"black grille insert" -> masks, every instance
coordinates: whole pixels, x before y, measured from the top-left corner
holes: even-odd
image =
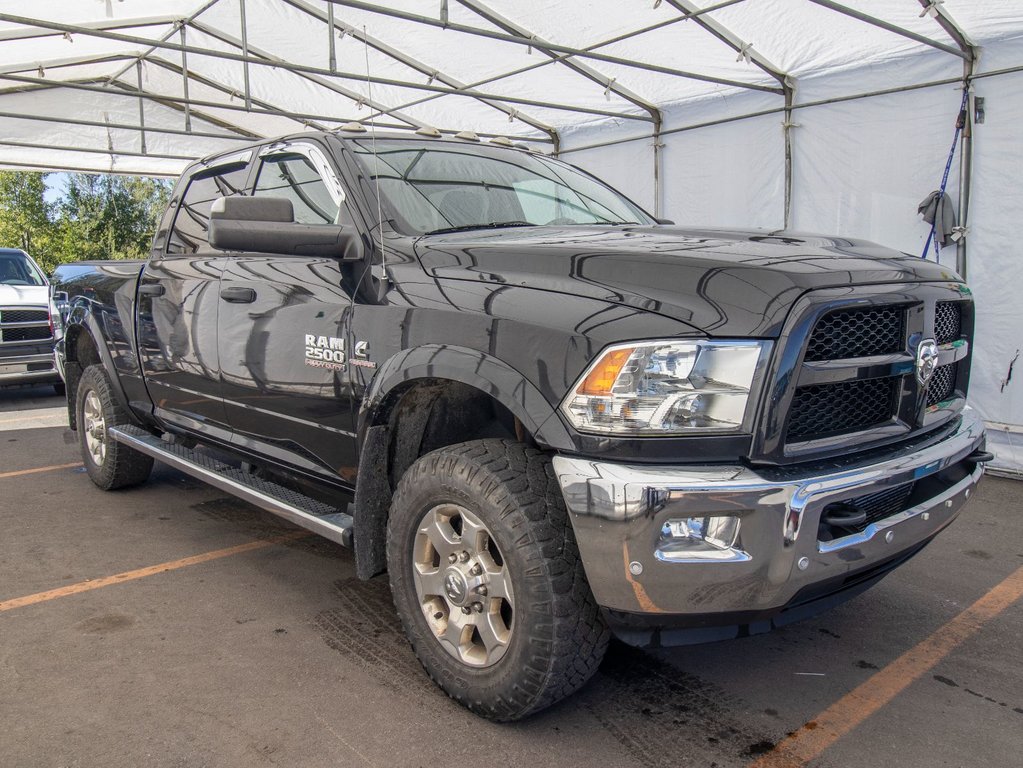
[[[5,328],[0,331],[0,339],[4,342],[20,342],[40,340],[47,340],[51,338],[51,334],[50,327],[46,326],[11,328]]]
[[[911,482],[840,502],[841,506],[854,508],[865,514],[865,519],[856,525],[839,527],[822,524],[819,531],[819,540],[827,541],[840,536],[861,532],[871,524],[892,516],[906,509],[916,483]],[[837,505],[829,505],[822,511],[822,519],[828,515],[829,508]]]
[[[953,397],[958,371],[958,363],[953,363],[938,367],[928,385],[927,398],[927,408]]]
[[[792,400],[788,430],[788,440],[807,440],[834,434],[859,431],[884,423],[892,417],[898,378],[888,377],[831,384],[815,385],[798,388]]]
[[[905,308],[901,306],[880,306],[876,307],[842,309],[825,314],[815,326],[806,350],[805,361],[822,361],[861,357],[899,352],[903,349]]]
[[[16,323],[37,322],[48,323],[49,318],[47,310],[27,309],[0,309],[0,323]]]
[[[962,316],[962,302],[945,301],[936,303],[934,327],[935,339],[938,344],[945,344],[960,339],[962,334],[961,326]]]

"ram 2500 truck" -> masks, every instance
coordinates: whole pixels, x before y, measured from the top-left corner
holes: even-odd
[[[395,604],[410,642],[430,676],[453,697],[481,715],[502,721],[524,717],[575,691],[594,673],[612,633],[639,646],[683,644],[760,633],[856,595],[915,554],[955,519],[980,479],[986,459],[982,422],[966,404],[974,314],[970,291],[960,278],[941,266],[858,240],[791,233],[687,229],[656,220],[613,189],[569,164],[524,149],[461,139],[335,132],[296,135],[195,162],[183,172],[146,260],[73,270],[55,289],[67,296],[58,358],[69,385],[68,408],[90,478],[105,490],[144,482],[155,458],[351,548],[360,578],[388,572]]]
[[[53,350],[54,341],[48,283],[45,275],[33,259],[22,249],[0,248],[0,386],[20,384],[52,383],[59,394],[64,394],[64,387],[54,363]]]

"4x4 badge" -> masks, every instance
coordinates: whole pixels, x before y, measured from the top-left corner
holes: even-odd
[[[917,348],[915,367],[917,378],[921,385],[926,385],[932,377],[937,367],[938,361],[938,348],[936,342],[932,339],[926,339],[921,341]]]

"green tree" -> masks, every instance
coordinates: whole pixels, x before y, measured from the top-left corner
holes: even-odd
[[[152,237],[166,204],[171,188],[169,182],[148,178],[109,175],[73,174],[67,178],[65,191],[58,204],[58,225],[61,243],[61,261],[93,259],[144,258],[149,249]]]
[[[19,171],[0,171],[0,246],[20,248],[33,255],[47,269],[52,268],[54,262],[57,228],[54,221],[54,207],[45,200],[45,174]]]

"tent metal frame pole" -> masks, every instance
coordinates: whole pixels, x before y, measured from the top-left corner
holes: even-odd
[[[326,18],[328,45],[328,67],[332,72],[336,71],[336,46],[335,35],[336,25],[334,15],[334,6],[328,3],[326,11],[327,19]]]
[[[649,116],[632,114],[498,94],[466,94],[458,89],[442,86],[346,72],[331,72],[327,68],[299,65],[288,62],[269,61],[228,52],[191,46],[184,46],[164,40],[158,41],[112,32],[88,30],[75,25],[29,18],[4,13],[0,13],[0,21],[16,24],[35,24],[53,29],[124,42],[131,44],[176,51],[184,50],[195,55],[239,62],[247,61],[253,64],[304,74],[311,74],[360,81],[368,80],[373,83],[411,89],[430,91],[472,98],[487,97],[495,100],[584,114],[590,114],[627,120],[652,121]],[[774,92],[774,88],[757,88]]]
[[[56,147],[49,144],[30,142],[24,142],[7,139],[0,139],[0,146],[8,146],[17,148],[67,152],[77,152],[110,156],[142,157],[152,159],[161,159],[191,161],[197,159],[192,156],[139,152],[131,150],[114,150],[91,147],[82,147],[66,146]],[[93,171],[98,173],[101,171]]]
[[[182,91],[185,102],[184,107],[184,113],[185,127],[186,131],[191,131],[191,108],[189,92],[189,79],[187,57],[187,52],[182,49],[181,54],[182,84]],[[186,45],[186,25],[182,23],[179,27],[179,35],[182,46]]]
[[[0,94],[37,90],[41,88],[53,89],[66,86],[76,90],[76,84],[110,83],[109,76],[87,80],[53,81],[45,81],[37,78],[34,85],[28,85],[14,88],[0,89]],[[139,58],[136,54],[115,54],[81,58],[51,65],[51,70],[60,66],[70,66],[128,59],[131,62],[125,70],[130,69]],[[196,115],[199,119],[245,137],[260,138],[258,134],[254,133],[222,119],[200,113]],[[22,71],[35,71],[37,64],[30,65],[17,65],[0,69],[0,79],[22,81],[24,78],[12,78],[5,75],[14,75]],[[182,111],[182,106],[191,114],[195,114],[191,107],[193,103],[186,93],[186,98],[174,102],[162,101],[165,106]],[[115,91],[100,88],[98,92],[113,93],[119,96],[124,94],[122,88]],[[148,61],[164,68],[168,68],[161,59],[148,59]],[[151,126],[146,126],[150,133],[158,131]],[[123,85],[123,81],[117,80],[118,85]],[[171,68],[175,72],[182,71]],[[108,125],[104,122],[100,127]]]
[[[978,50],[964,31],[941,5],[927,0],[918,0],[925,13],[932,16],[937,23],[957,44],[964,57],[962,83],[967,95],[965,120],[962,130],[960,157],[959,211],[959,226],[968,227],[970,200],[972,189],[972,158],[973,144],[972,140],[974,105],[972,93],[972,86],[978,54]],[[967,275],[967,239],[965,235],[956,242],[956,262],[957,272],[965,279]]]
[[[249,64],[248,60],[250,52],[248,44],[246,14],[246,4],[245,0],[238,0],[239,5],[241,37],[240,48],[245,59],[242,64],[243,70],[244,97],[246,109],[250,109],[252,103],[251,98]]]
[[[746,58],[761,70],[776,80],[784,89],[789,76],[752,47],[752,43],[746,43],[724,25],[708,16],[695,13],[701,9],[689,0],[667,0],[667,3],[680,12],[689,14],[693,22],[727,45],[735,52]]]
[[[367,96],[340,85],[333,83],[327,79],[301,73],[292,73],[297,76],[314,83],[319,86],[345,97],[359,104],[367,104],[384,112],[390,116],[414,128],[424,127],[424,123],[396,112],[375,101],[370,101]],[[240,48],[243,43],[227,34],[197,22],[192,22],[190,26],[207,35],[235,48]],[[284,61],[267,52],[246,44],[246,56],[254,56],[269,62]],[[247,99],[249,108],[251,108],[251,99]]]
[[[62,59],[48,60],[43,67],[46,72],[57,69],[101,63],[113,63],[123,61],[129,61],[128,69],[138,59],[136,54],[113,54],[91,55]],[[27,72],[36,72],[41,65],[39,61],[24,62],[0,66],[0,74]]]
[[[220,2],[220,0],[207,0],[207,2],[187,17],[176,20],[179,25],[192,21],[199,16],[209,10]],[[108,77],[108,80],[113,81],[119,79],[129,70],[131,65],[129,64]],[[149,40],[148,49],[136,57],[146,59],[158,49]],[[160,41],[165,41],[171,38],[176,30],[176,28],[171,30],[160,38]]]
[[[792,113],[795,91],[795,82],[789,75],[758,52],[753,49],[753,43],[744,41],[725,25],[710,17],[694,18],[693,22],[739,54],[740,59],[746,59],[778,82],[782,89],[784,100],[784,117],[782,122],[784,161],[783,228],[788,229],[790,225],[792,205],[793,179],[793,164]],[[666,0],[671,6],[682,12],[693,12],[700,8],[687,0]]]
[[[64,87],[75,90],[127,97],[140,97],[135,89],[122,81],[115,81],[117,88],[105,87],[92,82],[103,82],[109,84],[105,79],[86,83],[67,81],[56,82],[16,75],[0,75],[0,80],[7,80],[26,84],[31,87],[21,90],[31,90],[41,88],[51,89]],[[326,131],[333,130],[326,127],[317,127],[308,121],[321,120],[339,123],[348,122],[336,115],[331,116],[280,110],[276,108],[254,108],[251,113],[284,118],[305,123],[308,127]],[[245,106],[191,99],[192,106],[230,111],[245,112]],[[180,97],[145,92],[141,97],[169,106],[184,102]],[[210,81],[192,71],[188,75],[193,79],[228,94],[237,93],[227,87]],[[157,58],[150,58],[149,62],[180,74],[180,69],[170,62]],[[242,131],[246,130],[214,117],[205,115],[197,115],[200,119]],[[530,143],[550,143],[549,137],[521,136],[515,140]],[[410,127],[391,123],[375,123],[376,127],[408,131]],[[455,135],[459,130],[448,128],[437,128],[444,135]],[[486,132],[476,132],[482,138],[495,138],[500,135]]]
[[[583,49],[588,52],[650,32],[658,30],[687,20],[692,17],[701,15],[746,1],[747,0],[724,0],[716,4],[702,9],[695,13],[675,17],[624,33],[588,46]],[[539,61],[532,64],[475,81],[465,86],[468,90],[555,64],[564,59],[570,58],[573,54],[558,54],[557,57]],[[440,93],[431,95],[398,105],[394,108],[402,110],[443,97]],[[297,0],[282,0],[294,5]],[[333,8],[333,3],[327,5]]]
[[[44,173],[55,172],[55,167],[40,163],[32,163],[7,160],[0,160],[0,169],[17,168]],[[79,166],[61,165],[57,171],[62,172],[77,172],[91,174],[105,173],[109,174],[131,176],[139,176],[138,171],[127,171],[115,169],[108,169],[103,171],[93,168]],[[180,174],[174,173],[148,172],[144,175],[154,178],[176,179]]]
[[[716,77],[633,60],[573,47],[548,42],[541,46],[550,51],[569,54],[579,58],[586,58],[631,68],[731,87],[779,93],[780,89],[768,86]],[[343,6],[426,25],[497,40],[532,48],[538,47],[538,42],[533,39],[490,30],[443,21],[429,17],[354,0],[325,0],[328,2]]]
[[[81,26],[88,29],[106,31],[153,26],[171,25],[180,21],[180,16],[176,15],[145,17],[134,19],[119,19],[115,21],[95,22],[82,22]],[[18,40],[29,40],[60,36],[63,32],[38,26],[26,25],[24,27],[0,31],[0,43]]]
[[[472,95],[472,87],[444,72],[423,62],[351,25],[339,23],[336,19],[333,4],[328,3],[326,13],[302,0],[280,0],[284,3],[328,25],[329,35],[333,52],[334,31],[340,29],[344,34],[349,34],[374,49],[399,62],[416,70],[430,78]],[[478,100],[503,113],[511,119],[517,119],[551,136],[556,152],[561,141],[556,128],[529,115],[510,107],[503,102],[482,98]],[[387,112],[378,109],[370,118]],[[404,110],[405,106],[397,106],[390,109],[397,111]],[[336,70],[336,63],[331,66],[331,70]],[[438,94],[430,98],[439,98]]]
[[[831,0],[810,0],[812,3],[871,25],[915,41],[961,58],[966,58],[966,54],[960,49],[947,45],[865,13],[853,9]]]
[[[606,75],[583,62],[558,57],[558,53],[551,49],[548,42],[524,27],[502,16],[478,0],[456,0],[462,5],[492,24],[520,38],[530,39],[537,51],[552,59],[557,59],[563,65],[599,86],[603,86],[605,94],[613,93],[647,112],[653,123],[654,144],[653,149],[654,203],[655,215],[659,215],[661,205],[659,165],[660,161],[659,142],[658,136],[663,122],[662,114],[659,108],[651,102],[627,88],[616,83],[615,79]]]
[[[138,101],[139,117],[139,132],[141,143],[141,150],[143,155],[147,155],[145,120],[144,99],[139,97]],[[136,70],[138,89],[140,94],[144,91],[143,86],[143,64],[141,59],[136,61]]]
[[[52,115],[43,115],[0,111],[0,119],[13,120],[23,120],[63,124],[86,127],[93,127],[138,132],[141,126],[135,124],[103,122],[81,118],[61,117],[57,118]],[[261,137],[253,134],[247,135],[218,133],[209,131],[199,131],[156,127],[148,124],[145,129],[148,133],[245,142],[258,141]]]
[[[793,103],[791,107],[777,107],[664,130],[662,136],[687,132],[693,130],[736,122],[744,120],[785,113],[786,109],[796,110],[821,106],[936,87],[961,84],[962,77],[954,77],[914,84],[800,103]],[[560,154],[566,154],[639,141],[649,140],[653,136],[646,134],[570,147],[562,150]],[[1015,73],[1023,71],[1023,65],[973,75],[973,80]]]

